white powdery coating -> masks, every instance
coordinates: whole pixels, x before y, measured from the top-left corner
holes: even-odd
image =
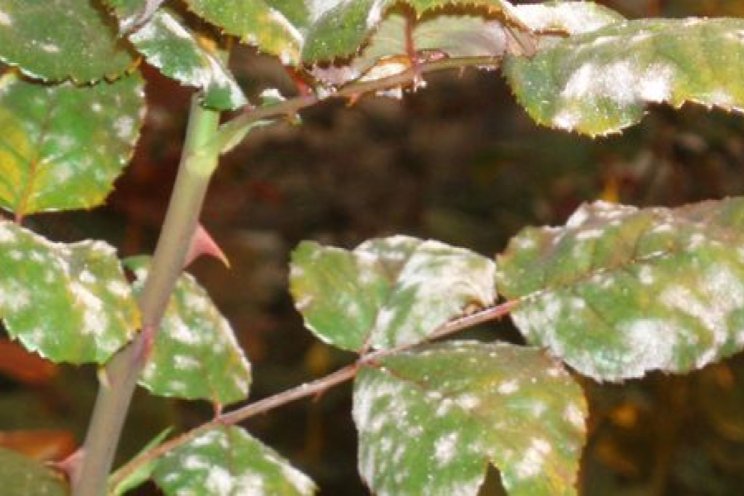
[[[674,324],[663,319],[645,318],[640,318],[633,320],[620,322],[617,327],[624,337],[624,341],[627,349],[624,353],[623,363],[612,364],[618,371],[614,376],[606,377],[610,374],[597,373],[591,362],[583,365],[596,377],[602,376],[611,379],[626,377],[639,377],[649,370],[669,367],[673,362],[674,351],[678,343],[679,332]],[[581,367],[576,367],[583,371]]]
[[[18,281],[12,280],[6,282],[6,285],[0,287],[0,308],[7,312],[19,312],[29,307],[32,301],[30,291],[26,288],[20,285]]]
[[[60,52],[60,48],[56,44],[48,43],[42,43],[41,45],[40,43],[40,48],[44,51],[48,53],[56,53]]]
[[[518,18],[534,31],[542,31],[559,29],[566,30],[570,34],[579,34],[596,30],[613,21],[610,17],[590,4],[578,4],[574,1],[569,3],[546,6],[538,4],[534,5],[520,5],[515,7],[518,13]]]
[[[585,421],[584,414],[579,406],[574,403],[570,403],[565,409],[563,413],[563,418],[578,429],[583,431],[585,428]]]
[[[498,394],[507,395],[512,394],[519,390],[519,382],[515,379],[511,379],[500,383],[497,389]]]
[[[277,463],[280,463],[281,470],[283,477],[291,483],[300,494],[313,494],[315,491],[315,484],[311,479],[301,472],[290,465],[285,461],[281,461],[277,460]]]
[[[173,358],[175,368],[180,369],[196,369],[200,367],[200,362],[195,358],[190,356],[184,355],[175,355]]]
[[[7,222],[0,222],[0,243],[9,243],[13,242],[17,240],[17,235],[10,226],[11,223]]]
[[[117,137],[122,140],[128,140],[132,136],[135,126],[135,122],[133,118],[129,116],[121,116],[115,120],[114,125]]]
[[[366,26],[368,30],[374,27],[380,22],[382,18],[383,10],[387,4],[387,0],[374,0],[373,4],[369,9],[368,14],[366,20]]]
[[[473,394],[463,394],[455,399],[455,402],[462,408],[466,410],[472,410],[478,407],[481,403],[480,398]]]
[[[352,0],[309,0],[307,5],[310,15],[311,24],[315,22],[327,12],[342,4],[348,3]]]
[[[205,459],[200,455],[196,454],[191,454],[186,456],[182,463],[183,468],[189,470],[202,470],[210,467],[209,461]]]
[[[456,432],[452,432],[441,437],[436,440],[434,448],[434,456],[437,463],[440,466],[448,464],[454,458],[457,453],[457,445],[459,436]]]
[[[670,97],[675,76],[675,69],[671,66],[663,64],[653,64],[645,68],[639,67],[636,61],[622,60],[607,64],[599,64],[592,62],[586,62],[574,72],[566,83],[561,93],[561,98],[568,101],[590,102],[603,98],[608,98],[622,105],[629,105],[640,101],[657,102],[667,101]]]
[[[124,282],[119,280],[113,280],[106,283],[106,288],[108,292],[117,297],[122,299],[130,297],[131,292],[130,286]]]
[[[12,24],[12,19],[10,15],[5,12],[0,10],[0,25],[7,26],[13,25]]]
[[[205,489],[208,489],[208,494],[226,495],[231,494],[233,489],[233,479],[230,473],[222,467],[217,466],[210,467],[205,480]]]
[[[534,438],[529,447],[524,454],[522,459],[515,465],[516,474],[519,479],[524,479],[533,477],[541,473],[546,457],[552,450],[550,443],[543,439]]]

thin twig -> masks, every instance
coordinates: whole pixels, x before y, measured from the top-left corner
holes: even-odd
[[[224,413],[205,423],[159,445],[131,460],[111,475],[110,488],[123,480],[141,466],[194,439],[203,433],[218,426],[231,425],[300,399],[318,395],[335,386],[353,379],[361,367],[390,355],[418,347],[423,343],[413,343],[390,349],[373,351],[362,356],[355,362],[319,379],[303,384],[249,404],[230,412]],[[501,304],[483,309],[472,314],[454,319],[440,326],[427,338],[427,342],[442,338],[476,325],[501,318],[510,312],[519,303],[515,301],[508,301]]]

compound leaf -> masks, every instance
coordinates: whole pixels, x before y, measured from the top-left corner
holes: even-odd
[[[53,496],[65,496],[69,494],[69,490],[62,476],[43,464],[0,446],[0,480],[5,481],[3,492],[4,496],[32,496],[36,495]]]
[[[256,496],[305,496],[315,493],[315,485],[309,478],[297,470],[270,448],[257,441],[241,428],[233,426],[224,426],[207,431],[187,443],[167,453],[157,464],[154,474],[154,481],[168,495],[198,494],[208,496],[237,495],[242,494]]]
[[[0,137],[0,206],[20,217],[39,212],[87,208],[101,204],[111,189],[113,182],[131,157],[144,117],[143,81],[137,73],[111,83],[103,82],[92,86],[76,87],[69,83],[52,86],[32,83],[9,72],[0,79],[0,128],[4,129]]]
[[[593,32],[568,37],[540,51],[533,58],[509,57],[504,70],[519,102],[538,123],[595,136],[616,132],[640,121],[647,103],[664,103],[679,107],[688,101],[729,110],[744,110],[744,86],[738,83],[744,76],[744,58],[742,54],[743,19],[697,19],[673,19],[638,20],[612,24]]]
[[[165,313],[150,356],[141,376],[140,384],[155,394],[190,399],[205,399],[221,406],[246,399],[251,380],[251,367],[236,339],[231,326],[215,306],[204,289],[189,274],[183,274],[177,283]],[[134,270],[137,280],[134,285],[135,292],[139,293],[146,277],[149,260],[146,256],[126,260],[126,265]]]
[[[0,305],[0,314],[10,335],[28,348],[55,362],[83,363],[88,362],[103,363],[132,337],[139,324],[139,313],[113,247],[101,241],[86,241],[70,244],[54,243],[14,223],[3,220],[0,224]]]
[[[419,351],[400,353],[385,357],[374,366],[364,366],[355,380],[353,415],[360,436],[359,467],[362,476],[376,494],[412,495],[476,495],[485,477],[486,463],[493,463],[501,472],[503,485],[511,495],[554,495],[573,494],[585,432],[586,405],[581,389],[564,369],[540,350],[509,345],[461,341],[427,346]]]
[[[580,207],[562,228],[527,228],[511,240],[505,253],[498,258],[498,286],[501,293],[511,299],[522,298],[511,314],[514,322],[531,343],[549,348],[551,352],[582,373],[600,380],[615,380],[641,376],[652,368],[675,373],[689,371],[741,350],[744,344],[744,251],[737,249],[744,231],[744,198],[706,202],[671,210],[663,208],[639,209],[600,202]]]
[[[321,339],[343,349],[358,351],[367,345],[377,348],[387,348],[420,342],[447,321],[463,312],[468,305],[490,306],[495,300],[493,262],[470,251],[430,240],[426,241],[406,236],[394,236],[366,241],[352,251],[322,246],[314,242],[302,242],[292,254],[290,284],[296,307],[303,315],[307,327]]]
[[[11,65],[18,66],[25,75],[49,81],[59,81],[70,79],[78,83],[98,81],[104,78],[113,79],[122,75],[134,62],[134,58],[128,48],[118,39],[116,31],[106,14],[91,1],[69,0],[4,0],[0,9],[0,60]]]
[[[222,110],[230,110],[244,105],[248,102],[229,69],[220,61],[217,55],[200,43],[198,35],[183,25],[177,15],[168,9],[160,9],[141,27],[128,37],[151,65],[155,66],[165,75],[187,85],[201,88],[203,92],[203,102],[205,106]]]

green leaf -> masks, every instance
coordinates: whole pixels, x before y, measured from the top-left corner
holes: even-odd
[[[538,123],[566,130],[572,130],[594,136],[617,132],[637,122],[643,117],[645,104],[666,102],[678,108],[688,101],[730,110],[744,110],[744,86],[740,84],[744,71],[741,34],[744,29],[744,19],[693,19],[674,20],[639,20],[613,24],[589,33],[566,38],[541,51],[533,58],[509,57],[504,69],[518,101]]]
[[[582,373],[600,380],[616,380],[641,376],[648,370],[683,372],[699,368],[713,361],[741,350],[744,344],[744,251],[738,248],[744,229],[744,198],[707,202],[672,210],[661,208],[639,209],[600,202],[580,207],[562,228],[527,228],[511,240],[505,253],[498,258],[498,288],[509,299],[522,299],[511,314],[514,322],[531,343],[548,347],[552,353]]]
[[[147,462],[139,466],[125,478],[112,487],[110,482],[109,496],[121,496],[134,489],[150,479],[155,468],[158,460],[156,459]],[[161,444],[172,430],[172,427],[168,427],[161,432],[143,447],[132,459],[136,458],[150,450]],[[113,478],[110,475],[109,482]]]
[[[191,275],[183,274],[178,281],[166,310],[149,359],[138,382],[154,394],[189,399],[204,399],[220,405],[226,405],[247,398],[251,378],[251,367],[236,339],[231,326],[215,306],[206,292]],[[135,293],[139,294],[147,274],[149,257],[137,257],[126,260],[126,265],[134,270],[137,280],[134,285]]]
[[[221,28],[229,34],[237,36],[244,42],[257,46],[261,51],[278,56],[284,64],[298,64],[300,49],[304,40],[304,29],[310,22],[308,8],[303,0],[254,0],[249,2],[242,0],[186,0],[187,4],[195,13]]]
[[[175,13],[167,9],[162,9],[155,12],[146,23],[129,37],[139,52],[143,54],[148,62],[159,69],[165,75],[187,85],[203,89],[203,102],[205,106],[222,110],[231,110],[244,105],[248,102],[229,69],[220,61],[218,57],[199,42],[198,36],[186,27]]]
[[[403,2],[392,0],[358,0],[351,2],[318,2],[310,16],[314,21],[308,30],[302,50],[302,62],[307,63],[332,60],[357,54],[359,50],[376,30],[391,7],[402,4],[412,8],[418,19],[425,13],[448,7],[473,9],[474,13],[487,13],[490,18],[499,17],[507,22],[521,27],[521,23],[514,13],[514,8],[510,3],[503,0],[411,0]]]
[[[352,251],[322,246],[314,242],[302,242],[292,254],[290,285],[296,308],[303,314],[306,326],[322,340],[343,349],[358,351],[368,345],[377,348],[389,348],[422,341],[444,323],[463,312],[468,305],[490,306],[495,300],[494,281],[495,266],[492,261],[465,249],[453,247],[431,240],[426,241],[406,236],[396,236],[367,241]]]
[[[3,496],[67,496],[69,492],[67,485],[61,475],[40,463],[7,449],[0,447],[0,480],[4,481],[3,488]]]
[[[24,346],[55,362],[69,362],[78,364],[88,362],[103,363],[132,337],[139,324],[139,316],[137,308],[113,247],[101,241],[87,241],[71,244],[54,243],[16,224],[0,220],[0,315],[10,336],[21,341]]]
[[[131,157],[144,117],[143,81],[137,73],[112,83],[103,82],[93,86],[76,87],[68,83],[54,86],[34,84],[9,73],[0,78],[0,161],[0,206],[20,217],[38,212],[87,208],[101,204],[111,189],[113,182]]]
[[[365,365],[356,378],[353,401],[353,416],[360,436],[359,471],[375,494],[413,495],[476,495],[485,477],[488,462],[499,468],[504,486],[510,494],[527,496],[576,494],[574,486],[585,436],[586,403],[581,389],[564,369],[540,350],[509,345],[461,341],[427,346],[419,351],[400,353],[382,359],[375,367]]]
[[[0,8],[0,60],[8,64],[18,66],[25,75],[55,82],[70,79],[78,83],[117,78],[133,65],[134,58],[126,46],[118,38],[113,25],[105,13],[91,1],[71,0],[4,0]]]
[[[168,495],[196,494],[221,496],[226,495],[279,496],[310,495],[315,492],[315,486],[309,478],[297,470],[275,452],[252,437],[243,429],[233,426],[225,426],[207,431],[188,443],[169,452],[158,462],[154,475],[155,482]]]
[[[553,1],[537,4],[515,5],[513,12],[529,29],[536,32],[551,33],[561,32],[572,35],[590,32],[616,22],[621,22],[625,20],[620,14],[606,7],[592,2],[580,1]]]

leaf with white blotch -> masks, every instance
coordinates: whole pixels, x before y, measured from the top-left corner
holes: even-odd
[[[420,342],[453,317],[460,315],[469,305],[490,306],[495,301],[494,279],[495,267],[492,261],[468,250],[451,246],[435,241],[402,236],[365,241],[352,251],[322,246],[314,242],[302,242],[292,254],[290,286],[296,307],[303,315],[306,326],[322,340],[343,349],[358,351],[369,345],[375,348],[388,348]]]
[[[143,79],[136,73],[111,83],[104,82],[91,86],[77,87],[68,83],[52,86],[31,83],[10,72],[0,79],[0,159],[0,206],[20,217],[38,212],[90,208],[102,203],[112,188],[113,182],[122,171],[132,154],[144,117]]]
[[[482,57],[502,57],[511,39],[501,23],[476,16],[461,16],[443,15],[422,19],[412,26],[411,38],[416,51],[421,60],[412,61],[407,57],[406,32],[409,21],[406,16],[398,13],[391,13],[380,23],[378,28],[358,56],[341,66],[315,66],[309,69],[316,79],[337,86],[359,79],[365,81],[390,76],[410,68],[413,62],[423,63],[433,58]]]
[[[531,343],[548,347],[552,353],[582,373],[600,380],[616,380],[642,376],[646,371],[657,369],[669,372],[687,372],[744,349],[744,251],[736,248],[744,239],[744,198],[706,202],[676,209],[654,208],[642,209],[599,202],[580,207],[562,228],[527,228],[511,240],[505,253],[498,258],[498,285],[500,293],[511,299],[522,299],[511,315],[516,325]]]
[[[67,496],[69,492],[68,484],[64,480],[63,476],[42,463],[24,456],[8,449],[0,447],[0,480],[4,481],[3,496]]]
[[[507,78],[519,102],[537,123],[594,136],[617,132],[641,120],[646,105],[652,103],[668,103],[678,108],[687,101],[729,110],[744,110],[744,86],[739,83],[744,72],[743,41],[744,19],[654,19],[616,23],[592,32],[566,38],[540,51],[533,58],[509,57],[505,66]]]
[[[106,13],[89,1],[71,0],[4,0],[0,6],[0,60],[11,65],[18,66],[25,75],[51,81],[73,80],[78,83],[117,78],[133,65],[135,59],[126,45],[119,40],[115,28],[108,20]]]
[[[219,59],[216,54],[210,51],[199,42],[198,36],[183,25],[176,14],[168,9],[162,9],[155,12],[149,20],[135,32],[129,35],[130,40],[151,65],[155,66],[165,75],[187,85],[203,89],[202,101],[205,106],[222,110],[231,110],[247,104],[247,100],[230,71]]]
[[[14,223],[0,220],[0,315],[10,336],[18,340],[27,348],[55,362],[68,362],[78,364],[88,362],[103,363],[116,351],[131,339],[139,325],[139,313],[113,247],[101,241],[86,241],[70,244],[54,243]]]
[[[313,3],[302,0],[186,0],[187,6],[198,15],[219,27],[229,34],[239,37],[242,41],[256,46],[262,51],[279,57],[284,64],[296,65],[299,61],[300,49],[304,41],[304,31],[311,19],[307,6]]]
[[[514,13],[529,29],[536,32],[551,33],[560,33],[572,35],[590,32],[616,22],[621,22],[625,20],[620,14],[606,7],[592,2],[580,1],[554,1],[542,3],[518,5],[514,6]]]
[[[510,495],[576,495],[574,486],[585,436],[586,403],[581,389],[564,369],[539,349],[509,345],[461,341],[432,345],[415,352],[398,353],[384,358],[373,366],[364,366],[354,382],[353,417],[359,433],[359,471],[375,494],[413,495],[477,495],[486,473],[486,464],[490,463],[499,468],[505,488]]]
[[[121,33],[127,33],[143,24],[151,18],[165,0],[101,0],[104,4],[111,8],[114,12],[119,21],[119,25]]]
[[[360,0],[352,2],[338,2],[320,3],[312,14],[313,22],[307,32],[305,43],[302,48],[302,61],[306,63],[322,62],[355,55],[377,29],[392,7],[398,5],[404,5],[412,8],[418,19],[424,14],[447,7],[471,9],[475,13],[482,13],[493,19],[498,19],[519,29],[525,29],[524,25],[519,19],[510,3],[504,0],[410,0],[402,2],[395,0]],[[453,21],[457,17],[450,16],[449,27],[454,24],[456,31],[465,31]]]
[[[225,405],[246,399],[251,381],[251,368],[239,344],[229,323],[220,313],[205,291],[191,275],[183,274],[177,282],[154,342],[152,351],[138,383],[157,395],[190,399],[204,399],[220,405]],[[126,266],[134,270],[137,280],[134,284],[135,293],[139,293],[147,274],[149,257],[137,257],[126,260]]]
[[[242,429],[234,426],[222,426],[205,432],[189,442],[170,451],[158,461],[153,479],[166,495],[197,494],[207,496],[240,495],[263,496],[302,496],[315,494],[315,485],[309,478],[292,466],[272,449],[259,442]]]

